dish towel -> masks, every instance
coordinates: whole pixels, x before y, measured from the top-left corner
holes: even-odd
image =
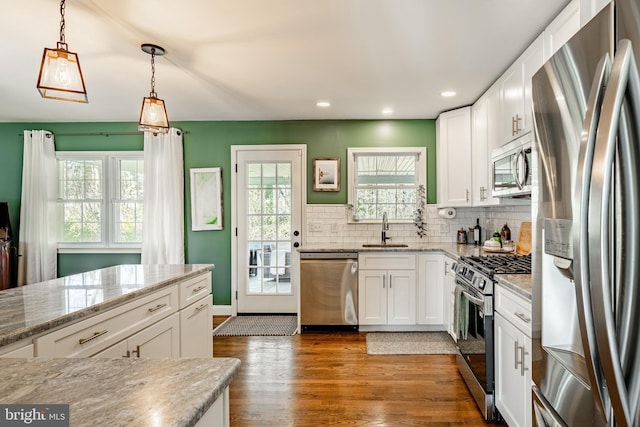
[[[456,334],[459,339],[467,340],[468,323],[469,311],[468,302],[460,286],[456,286],[455,291],[454,320],[455,319]]]

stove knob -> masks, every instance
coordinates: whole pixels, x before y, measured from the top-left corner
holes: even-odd
[[[478,278],[477,285],[480,290],[484,290],[484,289],[486,285],[486,280],[484,279],[479,279]]]

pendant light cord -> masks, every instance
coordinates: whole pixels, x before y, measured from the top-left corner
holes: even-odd
[[[151,68],[152,72],[151,81],[151,95],[152,97],[156,97],[155,88],[155,48],[151,48]]]
[[[60,13],[61,17],[60,26],[60,43],[66,45],[65,38],[65,0],[61,0],[60,7]]]

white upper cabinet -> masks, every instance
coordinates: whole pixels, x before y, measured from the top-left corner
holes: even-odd
[[[505,73],[502,77],[502,107],[503,117],[502,121],[503,131],[503,143],[509,142],[527,133],[532,130],[531,85],[531,79],[533,75],[543,64],[545,59],[543,35],[540,35]]]
[[[601,10],[608,4],[610,3],[610,0],[580,0],[580,6],[579,4],[580,14],[580,25],[583,26],[597,14]]]
[[[549,58],[573,36],[580,28],[580,5],[579,0],[574,0],[567,5],[549,25],[544,32],[545,60]]]
[[[498,82],[482,96],[472,107],[472,162],[473,184],[472,192],[474,206],[485,206],[496,205],[500,203],[499,199],[492,197],[491,151],[499,145],[501,141],[498,126],[500,118],[500,86]]]
[[[446,207],[464,207],[472,205],[472,179],[471,156],[471,107],[465,107],[443,113],[438,117],[436,127],[437,151],[438,205]]]

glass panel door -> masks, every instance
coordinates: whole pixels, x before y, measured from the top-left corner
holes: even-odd
[[[238,313],[296,313],[298,281],[297,266],[298,254],[294,245],[300,242],[301,207],[302,161],[300,150],[274,150],[272,151],[239,151],[237,155],[238,169],[236,189],[238,237],[237,246],[237,255]]]

